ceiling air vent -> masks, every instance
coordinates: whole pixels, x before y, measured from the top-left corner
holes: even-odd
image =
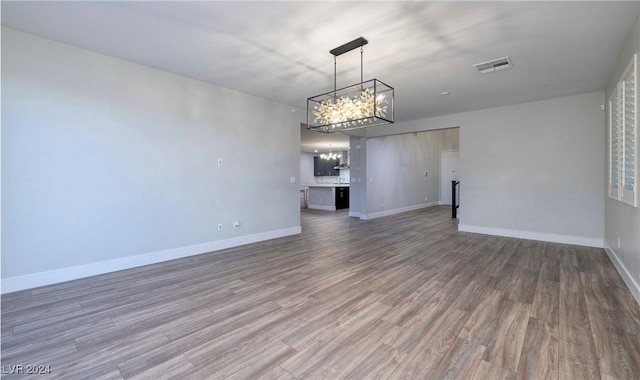
[[[472,65],[482,73],[487,73],[499,70],[510,68],[513,66],[511,61],[509,57],[505,55],[505,57],[500,58],[489,61],[476,64]]]

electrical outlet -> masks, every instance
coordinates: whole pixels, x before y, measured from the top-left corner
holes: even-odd
[[[620,238],[617,238],[617,248],[620,249],[621,247],[621,243]]]
[[[381,209],[382,208],[384,208],[384,204],[382,201],[380,204]]]
[[[234,230],[235,229],[238,229],[239,227],[239,221],[235,221],[233,225]]]
[[[218,224],[217,229],[219,231],[223,231],[223,224],[219,223],[221,224]]]
[[[428,197],[425,197],[425,202],[428,202]]]
[[[223,162],[222,158],[219,158],[217,161],[217,165],[220,166],[224,165],[223,164]]]

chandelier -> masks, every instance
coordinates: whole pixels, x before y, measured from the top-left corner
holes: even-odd
[[[331,144],[330,146],[330,150],[328,154],[324,154],[324,153],[320,155],[320,158],[327,160],[334,160],[340,158],[341,158],[341,154],[332,153],[331,148]]]
[[[369,42],[362,37],[356,39],[330,51],[334,58],[334,90],[324,94],[314,96],[307,99],[307,129],[330,133],[394,123],[394,88],[376,79],[363,81],[363,46]],[[338,90],[336,85],[337,63],[336,57],[357,48],[360,47],[361,63],[361,82]]]

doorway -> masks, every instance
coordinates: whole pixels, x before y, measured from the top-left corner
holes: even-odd
[[[441,183],[440,196],[441,204],[450,205],[452,204],[451,181],[455,181],[459,180],[458,168],[459,166],[459,150],[445,150],[441,152]]]

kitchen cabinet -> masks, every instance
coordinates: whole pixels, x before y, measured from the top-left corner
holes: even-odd
[[[318,177],[323,176],[339,176],[339,170],[334,169],[334,167],[338,166],[340,163],[339,159],[330,160],[326,160],[316,156],[314,159],[314,176]]]
[[[335,204],[336,210],[349,208],[349,187],[336,187],[335,190]]]

